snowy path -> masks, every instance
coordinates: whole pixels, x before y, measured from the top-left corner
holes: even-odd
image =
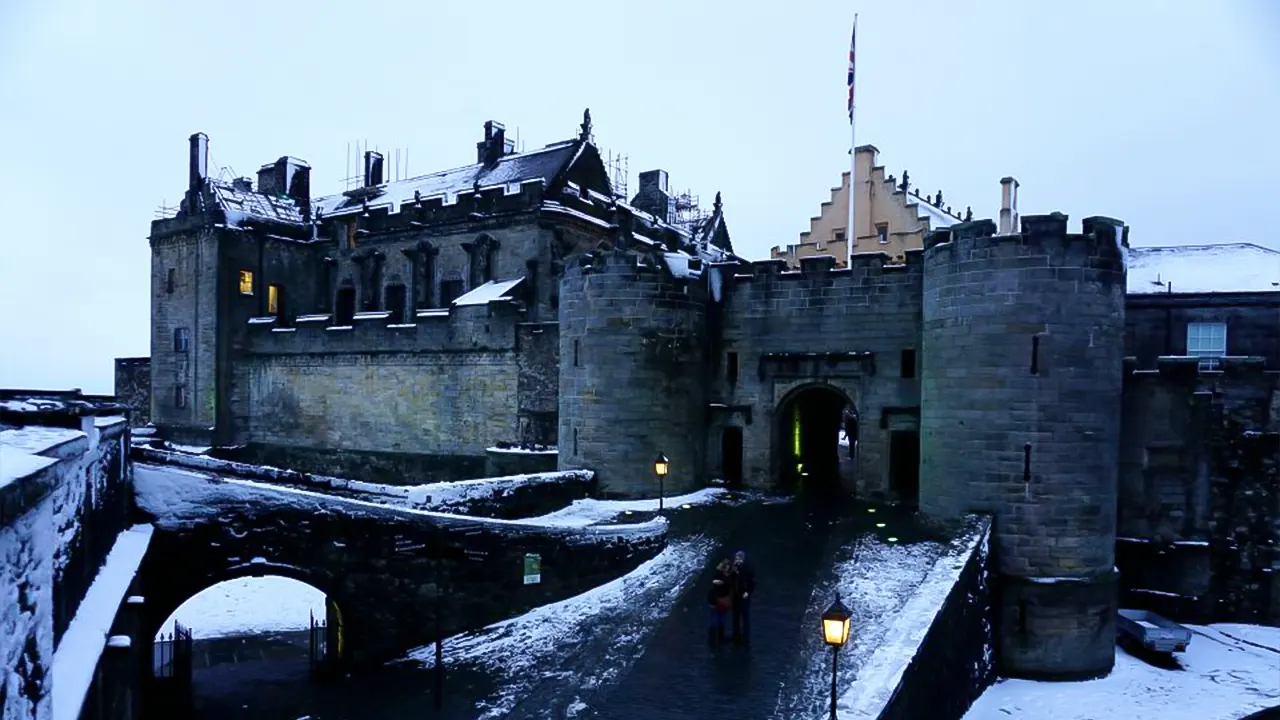
[[[1280,652],[1256,646],[1280,648],[1280,628],[1239,625],[1190,626],[1196,633],[1186,652],[1177,655],[1183,670],[1159,670],[1117,648],[1115,670],[1106,678],[1080,683],[1049,683],[1006,679],[989,688],[966,714],[964,720],[1107,720],[1115,717],[1130,720],[1237,720],[1258,710],[1280,705]]]

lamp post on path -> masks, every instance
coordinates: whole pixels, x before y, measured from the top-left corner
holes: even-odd
[[[665,478],[669,472],[670,462],[665,455],[660,452],[654,463],[654,469],[659,481],[659,514],[664,512]]]
[[[837,684],[838,654],[841,648],[847,641],[849,635],[851,614],[848,608],[844,606],[837,595],[836,600],[821,617],[824,642],[833,648],[833,657],[830,714],[830,720],[837,720]]]

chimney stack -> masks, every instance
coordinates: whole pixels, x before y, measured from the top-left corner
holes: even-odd
[[[384,160],[383,155],[375,151],[366,151],[364,159],[364,187],[373,187],[383,184],[383,164]]]
[[[189,136],[189,190],[198,191],[204,184],[208,177],[208,136],[201,132]]]
[[[638,192],[631,202],[632,206],[651,214],[666,222],[670,222],[674,213],[674,200],[669,193],[668,174],[666,170],[657,169],[641,172],[639,176],[640,187]]]
[[[492,165],[497,163],[500,158],[514,151],[514,142],[506,139],[504,124],[491,120],[484,123],[484,140],[477,144],[477,162],[484,165]]]
[[[999,218],[999,234],[1011,234],[1017,231],[1018,225],[1017,198],[1018,182],[1014,177],[1006,177],[1001,180],[1001,206]]]

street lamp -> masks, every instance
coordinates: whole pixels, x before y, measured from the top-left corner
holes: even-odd
[[[659,481],[660,494],[659,499],[659,513],[664,512],[664,482],[670,468],[670,461],[664,454],[660,453],[654,462],[654,469]]]
[[[824,641],[833,648],[833,663],[830,714],[830,720],[836,720],[838,653],[842,646],[847,642],[850,630],[851,611],[843,605],[838,596],[834,602],[821,617]]]

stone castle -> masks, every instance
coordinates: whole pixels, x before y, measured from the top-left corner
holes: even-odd
[[[709,212],[679,223],[665,171],[645,172],[633,199],[618,197],[594,143],[588,114],[577,138],[516,154],[500,123],[486,122],[474,165],[388,183],[379,154],[366,153],[362,186],[332,196],[311,197],[309,165],[289,156],[261,167],[256,180],[213,178],[204,134],[191,136],[189,186],[178,214],[152,223],[151,362],[121,362],[118,381],[145,397],[157,432],[174,442],[218,446],[252,461],[386,482],[419,482],[555,466],[596,470],[604,493],[632,498],[658,495],[651,461],[661,452],[672,460],[666,493],[688,492],[714,479],[745,488],[852,494],[871,502],[902,502],[944,522],[975,511],[995,515],[1000,668],[1009,675],[1062,678],[1104,675],[1112,665],[1117,599],[1180,616],[1280,621],[1280,515],[1275,457],[1280,419],[1280,272],[1249,287],[1214,286],[1193,276],[1213,260],[1280,267],[1280,254],[1247,245],[1166,250],[1129,248],[1129,227],[1108,217],[1087,217],[1073,231],[1062,213],[954,223],[925,235],[922,250],[855,254],[844,269],[830,255],[748,262],[734,253],[720,197]],[[1193,277],[1160,275],[1172,257]]]

